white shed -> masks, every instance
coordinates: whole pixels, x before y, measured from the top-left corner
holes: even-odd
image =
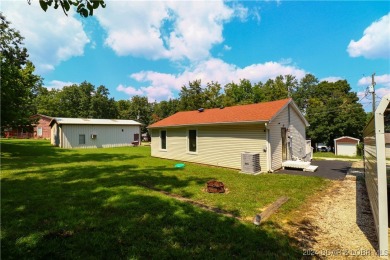
[[[359,139],[347,136],[344,136],[334,139],[335,154],[337,155],[352,156],[356,156],[357,152],[357,147],[355,147],[359,144],[360,140]]]
[[[137,145],[141,143],[141,129],[140,131],[141,123],[133,120],[100,119],[99,119],[79,118],[53,118],[50,123],[51,129],[51,144],[63,148],[92,148],[113,147]]]

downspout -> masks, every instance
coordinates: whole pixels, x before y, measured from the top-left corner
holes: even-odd
[[[272,168],[271,153],[271,148],[269,140],[269,134],[268,123],[265,123],[266,135],[266,145],[267,149],[266,153],[267,165],[267,171],[272,173],[273,172]]]
[[[288,130],[286,134],[287,134],[288,142],[289,142],[288,147],[288,149],[290,160],[292,160],[293,152],[292,143],[293,141],[291,137],[292,137],[291,128],[291,122],[290,107],[290,103],[288,106]]]

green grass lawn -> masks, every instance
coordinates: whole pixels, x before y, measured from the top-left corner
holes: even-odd
[[[124,259],[221,258],[301,258],[301,252],[296,246],[295,240],[287,235],[281,227],[281,222],[302,205],[309,196],[326,187],[329,182],[321,178],[272,174],[252,176],[238,173],[239,171],[187,163],[185,169],[174,169],[175,161],[151,158],[150,147],[133,147],[94,149],[79,149],[69,150],[52,147],[48,141],[1,139],[1,257],[5,259],[38,258]],[[144,185],[189,198],[198,202],[228,211],[243,219],[250,219],[264,207],[282,196],[287,196],[291,199],[263,226],[255,226],[249,221],[241,221],[201,209],[187,203],[176,200],[159,192],[148,189]],[[205,183],[213,178],[223,182],[229,191],[223,194],[209,194],[204,191]]]
[[[313,158],[333,158],[338,159],[336,158],[353,159],[363,159],[363,156],[350,156],[336,155],[332,152],[314,152],[313,154]]]

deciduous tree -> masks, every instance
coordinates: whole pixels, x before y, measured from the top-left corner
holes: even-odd
[[[18,31],[12,28],[9,21],[8,22],[1,12],[0,15],[0,47],[1,51],[0,55],[1,65],[1,124],[2,128],[9,126],[23,125],[28,124],[30,115],[36,112],[33,101],[37,90],[42,83],[40,76],[34,74],[35,68],[33,64],[28,59],[28,55],[27,50],[24,46],[23,42],[23,38]]]
[[[146,133],[147,131],[146,127],[151,124],[152,118],[152,105],[148,102],[148,98],[140,96],[136,95],[138,96],[133,96],[130,101],[130,109],[129,118],[125,118],[128,119],[135,120],[143,124],[141,128],[142,133]]]
[[[90,103],[90,111],[89,116],[93,118],[104,119],[114,119],[118,117],[118,112],[116,104],[114,99],[113,98],[109,98],[109,91],[106,87],[101,85],[92,94],[91,100]]]
[[[46,12],[49,7],[53,7],[54,9],[58,9],[60,6],[66,16],[72,6],[76,7],[76,12],[80,14],[81,16],[85,17],[92,16],[95,9],[97,9],[100,7],[105,8],[106,6],[104,0],[39,0],[39,3],[42,9]],[[31,4],[31,0],[27,0],[29,4]]]
[[[356,93],[351,91],[351,87],[346,80],[340,80],[333,83],[325,81],[321,82],[317,85],[312,87],[311,93],[309,97],[306,112],[307,119],[310,124],[307,133],[314,143],[322,142],[326,143],[330,146],[333,146],[333,139],[342,136],[346,135],[358,138],[362,138],[362,133],[366,120],[366,114],[362,106],[358,101],[359,100]]]
[[[180,104],[181,102],[180,108],[182,111],[195,110],[205,106],[205,102],[204,104],[205,99],[204,92],[201,86],[201,80],[195,80],[191,82],[190,81],[188,87],[184,85],[181,90],[179,94],[180,98]]]

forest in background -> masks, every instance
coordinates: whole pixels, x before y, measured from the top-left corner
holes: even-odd
[[[30,116],[36,114],[42,114],[53,117],[94,118],[115,119],[132,119],[143,123],[142,132],[147,132],[147,126],[180,111],[195,110],[201,108],[206,109],[256,103],[277,100],[291,97],[311,125],[307,130],[307,137],[312,139],[313,143],[322,142],[332,146],[334,138],[346,135],[360,138],[368,116],[359,102],[359,99],[346,80],[340,80],[336,82],[319,81],[314,75],[308,74],[299,80],[291,75],[281,75],[273,79],[269,79],[265,82],[254,83],[244,79],[221,86],[217,81],[202,83],[200,79],[195,79],[182,86],[177,98],[159,102],[148,102],[147,96],[134,96],[128,100],[116,100],[110,97],[109,89],[102,85],[97,87],[87,81],[57,89],[48,89],[43,86],[43,80],[41,76],[35,74],[35,68],[33,64],[28,58],[28,52],[23,43],[23,38],[18,31],[12,28],[6,18],[1,14],[0,32],[1,62],[1,129],[30,124]]]

